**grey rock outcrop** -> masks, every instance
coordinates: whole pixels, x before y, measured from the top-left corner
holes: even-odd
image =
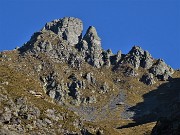
[[[41,80],[44,86],[45,93],[51,97],[53,99],[54,99],[60,103],[60,104],[71,103],[75,105],[79,105],[83,101],[85,100],[81,100],[84,98],[81,93],[82,90],[86,89],[86,82],[87,81],[78,79],[77,75],[73,73],[67,78],[71,81],[67,83],[62,82],[64,81],[59,82],[56,80],[57,76],[56,73],[52,73],[45,77],[41,77]],[[87,79],[91,79],[89,81],[89,83],[95,83],[95,79],[90,75],[92,74],[88,74],[87,76],[86,74]],[[93,98],[87,98],[86,103],[93,103],[91,102],[95,100]],[[70,99],[69,101],[67,100]]]
[[[46,112],[46,116],[55,121],[63,120],[64,118],[65,117],[61,114],[59,112],[58,114],[56,110],[52,109],[47,109]]]
[[[128,64],[117,64],[114,68],[113,70],[116,72],[121,72],[127,77],[134,77],[138,75],[138,73],[136,69],[130,65]]]
[[[51,98],[56,100],[62,103],[64,102],[65,98],[66,97],[68,92],[67,91],[68,88],[67,87],[65,83],[64,85],[63,80],[61,83],[58,83],[56,80],[56,72],[55,74],[54,72],[50,74],[46,77],[42,77],[40,78],[44,86],[44,90],[46,94],[50,96]]]
[[[108,86],[107,82],[104,82],[102,86],[101,85],[101,89],[100,93],[107,93],[109,90],[109,84]]]
[[[112,51],[109,49],[108,50],[103,52],[103,57],[104,65],[108,67],[110,67],[112,62],[111,60],[113,60],[111,58],[113,55]]]
[[[137,76],[138,74],[134,68],[128,66],[127,68],[126,66],[124,73],[126,76],[133,77]]]
[[[90,72],[86,74],[85,77],[89,84],[90,83],[95,84],[96,82],[96,80],[93,73],[91,72]]]
[[[81,20],[77,18],[71,17],[64,17],[66,18],[58,19],[57,19],[51,22],[47,23],[43,29],[44,30],[50,30],[57,34],[58,34],[58,36],[65,40],[66,40],[72,45],[79,43],[80,39],[81,41],[82,36],[83,24]]]
[[[73,82],[68,84],[69,90],[69,95],[74,98],[74,99],[79,100],[80,96],[80,93],[78,89],[79,88],[79,84],[75,81],[73,81]]]
[[[115,55],[115,62],[116,64],[121,60],[122,56],[122,52],[120,50],[119,52],[118,50],[117,55]]]
[[[104,63],[102,59],[103,55],[102,57],[102,53],[101,40],[99,37],[95,28],[96,27],[90,26],[87,31],[84,37],[83,36],[83,41],[82,41],[80,46],[79,49],[83,51],[84,53],[85,51],[85,58],[88,63],[97,68],[100,68]]]
[[[158,59],[156,63],[150,68],[149,72],[155,75],[158,79],[163,80],[168,80],[170,77],[171,79],[171,77],[174,72],[174,70],[163,61],[165,60],[159,59]]]
[[[98,35],[96,30],[95,27],[91,26],[88,29],[82,40],[82,30],[83,25],[81,20],[77,18],[69,17],[70,18],[65,17],[65,18],[55,20],[51,22],[46,24],[44,28],[39,32],[34,33],[30,40],[23,47],[19,48],[20,52],[23,54],[28,52],[38,55],[38,53],[44,53],[50,57],[54,61],[59,63],[66,62],[67,62],[70,67],[74,68],[81,69],[81,66],[84,61],[88,62],[91,65],[97,68],[100,68],[104,63],[101,44],[101,40]],[[106,65],[110,66],[110,52],[107,51],[106,60]]]
[[[142,82],[146,84],[147,85],[152,85],[156,83],[155,81],[152,73],[146,73],[148,74],[144,74],[140,80]]]
[[[70,67],[80,68],[81,64],[81,61],[83,61],[83,57],[82,59],[80,55],[77,55],[78,51],[73,47],[71,45],[67,40],[61,39],[54,33],[50,31],[43,31],[35,33],[34,34],[28,42],[23,46],[19,49],[20,51],[23,55],[29,53],[33,54],[34,56],[38,56],[40,52],[41,53],[42,53],[49,57],[52,61],[60,63],[64,62],[68,63]]]
[[[148,69],[152,66],[153,62],[153,58],[152,57],[149,53],[150,52],[142,50],[142,48],[138,46],[134,46],[126,56],[123,61],[123,63],[131,64],[134,68],[139,69],[137,68],[142,67]]]
[[[68,59],[68,65],[73,68],[79,69],[80,71],[81,68],[81,64],[82,66],[83,61],[82,57],[78,56],[75,54],[71,53],[69,58]]]
[[[74,75],[76,74],[71,74],[73,75],[70,75],[69,79],[72,81],[68,83],[68,89],[69,93],[68,91],[69,96],[73,98],[74,101],[70,102],[75,105],[80,105],[78,104],[82,103],[82,97],[83,99],[81,91],[82,90],[86,88],[86,84],[84,80],[78,80],[76,76]]]

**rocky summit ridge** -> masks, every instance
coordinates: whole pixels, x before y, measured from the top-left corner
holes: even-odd
[[[68,18],[66,17],[61,19],[55,20],[46,24],[40,32],[36,32],[31,38],[24,46],[19,49],[22,53],[31,52],[38,55],[38,52],[42,52],[59,62],[65,62],[70,63],[70,67],[80,68],[82,63],[86,62],[93,66],[93,67],[98,68],[105,66],[109,67],[113,66],[116,68],[121,67],[121,65],[127,64],[133,68],[137,69],[141,67],[146,69],[156,77],[162,80],[168,80],[173,73],[173,69],[169,66],[161,59],[155,60],[148,51],[144,51],[141,47],[137,46],[133,47],[128,54],[121,54],[119,50],[117,54],[113,54],[109,48],[107,51],[102,49],[101,44],[101,40],[97,32],[95,27],[91,26],[87,30],[85,35],[82,38],[83,25],[81,20],[76,18],[70,17]]]
[[[65,17],[45,24],[45,26],[39,31],[34,33],[28,42],[21,47],[12,51],[5,51],[0,53],[0,99],[1,103],[0,116],[0,134],[28,134],[32,135],[39,134],[53,134],[80,135],[103,134],[107,135],[124,134],[150,134],[156,120],[159,123],[161,117],[167,118],[173,125],[174,116],[178,116],[177,107],[173,113],[166,107],[170,107],[175,103],[178,105],[179,100],[178,93],[180,72],[171,68],[163,59],[154,59],[149,52],[144,50],[139,46],[133,46],[129,53],[124,54],[119,50],[115,55],[110,49],[106,50],[102,49],[101,40],[94,26],[90,26],[83,36],[83,24],[80,19],[72,17]],[[161,128],[156,125],[152,133],[155,134],[161,133]],[[166,96],[172,97],[171,102]],[[173,130],[177,133],[177,127]],[[173,120],[169,119],[174,115]]]

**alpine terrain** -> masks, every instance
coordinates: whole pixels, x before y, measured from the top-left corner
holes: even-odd
[[[84,35],[82,35],[83,29],[83,24],[80,19],[72,17],[65,17],[45,24],[45,26],[39,31],[34,33],[28,42],[21,47],[10,51],[4,51],[0,52],[0,135],[151,135],[180,135],[180,70],[176,70],[167,65],[163,59],[156,59],[152,57],[150,53],[139,46],[133,46],[129,53],[125,54],[119,51],[114,55],[110,49],[104,50],[101,45],[101,40],[94,26],[90,26]]]

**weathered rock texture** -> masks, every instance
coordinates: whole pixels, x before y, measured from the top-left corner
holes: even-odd
[[[136,70],[140,67],[145,69],[149,69],[149,72],[156,76],[158,79],[165,80],[169,79],[173,73],[173,69],[166,65],[166,63],[162,60],[154,60],[151,55],[148,51],[144,51],[141,47],[137,46],[133,47],[128,54],[122,56],[122,52],[120,50],[115,56],[110,49],[106,51],[102,49],[101,44],[101,40],[97,33],[96,28],[92,26],[89,27],[82,39],[82,32],[83,28],[82,21],[76,18],[70,17],[66,18],[58,19],[46,24],[44,28],[39,32],[35,33],[31,38],[29,42],[27,42],[24,46],[20,48],[21,52],[24,53],[31,52],[36,54],[40,52],[44,53],[51,57],[54,61],[62,63],[63,62],[67,62],[70,67],[81,69],[81,66],[84,61],[96,68],[99,68],[103,66],[110,67],[111,65],[117,68],[121,68],[124,64],[128,64]]]
[[[83,24],[80,19],[72,17],[66,17],[64,18],[55,20],[46,24],[39,32],[34,33],[28,42],[18,49],[12,51],[0,53],[0,134],[42,134],[87,135],[92,134],[97,135],[101,134],[108,135],[117,133],[120,134],[114,123],[128,123],[130,119],[140,117],[155,115],[157,117],[161,116],[161,112],[157,115],[154,109],[155,104],[151,104],[162,98],[164,91],[160,92],[158,97],[152,94],[150,98],[144,95],[158,87],[158,85],[171,80],[172,82],[174,70],[161,59],[155,60],[148,51],[144,51],[141,47],[137,46],[132,47],[128,54],[123,54],[120,50],[114,55],[111,49],[103,50],[101,40],[95,27],[91,25],[82,36]],[[127,111],[135,104],[139,105],[139,102],[142,102],[143,97],[145,101],[148,99],[147,103],[148,107],[141,106],[131,111]],[[171,83],[168,87],[171,88]],[[167,91],[167,88],[162,89]],[[146,111],[142,112],[143,108]],[[102,124],[105,120],[105,125]]]
[[[148,69],[152,66],[153,62],[153,58],[152,57],[149,53],[150,52],[142,50],[142,48],[138,46],[134,46],[130,51],[125,57],[123,61],[125,63],[131,64],[135,69],[138,69],[140,67]]]
[[[159,59],[158,59],[156,63],[150,68],[150,73],[154,74],[158,79],[163,80],[168,80],[171,76],[173,74],[174,70],[163,61],[165,60]]]
[[[66,63],[70,68],[74,68],[81,71],[82,64],[86,63],[90,64],[94,68],[100,68],[104,67],[109,68],[116,72],[121,72],[127,77],[138,77],[138,68],[143,68],[148,73],[143,75],[139,80],[148,85],[152,85],[155,83],[155,79],[166,80],[170,79],[173,73],[173,69],[166,64],[163,60],[154,60],[148,51],[144,51],[141,47],[137,46],[133,47],[128,54],[123,54],[119,50],[115,56],[110,49],[106,51],[102,49],[101,44],[101,40],[97,33],[96,28],[92,26],[90,26],[83,37],[82,36],[83,25],[81,20],[76,18],[70,17],[66,17],[64,18],[55,20],[46,24],[41,31],[34,34],[31,38],[29,42],[19,49],[23,55],[31,53],[37,57],[41,53],[42,53],[49,57],[53,61],[59,63]],[[83,96],[83,90],[90,87],[86,85],[86,79],[88,85],[95,85],[95,87],[98,87],[100,93],[107,93],[110,88],[106,82],[100,83],[102,84],[97,84],[95,77],[93,76],[93,72],[89,72],[91,73],[87,73],[83,79],[78,79],[75,74],[70,75],[68,79],[71,82],[57,81],[58,76],[55,75],[55,73],[51,73],[45,76],[40,78],[44,86],[45,93],[60,103],[65,105],[71,96],[74,101],[70,103],[78,105],[85,102],[92,103],[91,97],[87,96]],[[95,97],[93,97],[94,102],[96,102]]]
[[[56,34],[61,38],[64,40],[67,40],[71,45],[75,45],[75,44],[79,43],[80,39],[81,41],[82,36],[83,24],[81,20],[77,18],[71,17],[66,17],[64,18],[55,20],[46,24],[45,26],[42,30],[42,31],[46,30],[50,30]]]
[[[98,35],[96,30],[95,27],[91,26],[90,26],[87,31],[83,38],[82,42],[80,43],[79,50],[83,52],[85,58],[88,63],[95,67],[100,68],[103,64],[104,63],[102,59],[102,53],[101,40]]]
[[[144,74],[140,80],[141,81],[146,84],[148,85],[152,85],[155,84],[155,81],[152,73],[146,73],[148,74]]]

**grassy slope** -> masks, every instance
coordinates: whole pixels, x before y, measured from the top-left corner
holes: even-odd
[[[143,95],[151,91],[156,89],[165,82],[158,81],[155,85],[151,86],[147,86],[140,82],[139,81],[140,76],[146,71],[142,69],[139,70],[139,76],[135,77],[125,77],[119,72],[113,72],[109,69],[105,68],[99,69],[98,70],[84,63],[82,70],[78,70],[72,69],[70,73],[61,72],[69,67],[66,64],[62,65],[54,63],[48,60],[45,56],[41,55],[38,60],[33,57],[18,58],[20,57],[17,51],[11,51],[6,53],[6,58],[0,58],[0,82],[7,91],[9,95],[14,99],[21,96],[27,97],[28,101],[36,106],[43,112],[47,109],[51,108],[55,108],[57,111],[62,112],[68,114],[66,121],[64,121],[64,125],[68,128],[72,127],[72,122],[77,116],[63,107],[56,105],[44,92],[41,84],[39,80],[39,75],[45,75],[49,73],[53,70],[56,70],[64,80],[66,82],[68,82],[68,76],[73,72],[79,75],[84,74],[88,72],[93,72],[98,84],[102,84],[105,82],[107,82],[111,90],[106,94],[100,94],[97,92],[95,93],[98,98],[98,102],[95,106],[101,107],[106,105],[112,95],[117,95],[121,89],[125,93],[127,98],[125,102],[133,106],[140,102],[143,102]],[[89,127],[95,127],[97,126],[104,129],[105,134],[113,134],[111,135],[122,134],[132,135],[135,134],[149,134],[155,124],[154,122],[141,125],[129,128],[119,129],[115,129],[120,126],[126,125],[133,122],[132,120],[124,120],[120,119],[120,113],[123,109],[121,106],[112,112],[109,109],[109,113],[105,119],[94,123],[90,122],[84,122]],[[46,70],[39,72],[34,68],[41,64],[42,60],[46,61],[46,63],[49,63],[49,66],[45,67]],[[29,90],[33,90],[37,92],[42,93],[43,98],[36,97],[29,93]],[[88,85],[88,89],[84,91],[84,95],[92,94],[91,91],[95,87],[91,85]],[[173,78],[180,78],[180,72],[175,71]],[[118,83],[114,83],[114,79],[120,78],[122,81]],[[8,82],[8,85],[4,85],[3,82]],[[82,76],[77,76],[80,78]]]

